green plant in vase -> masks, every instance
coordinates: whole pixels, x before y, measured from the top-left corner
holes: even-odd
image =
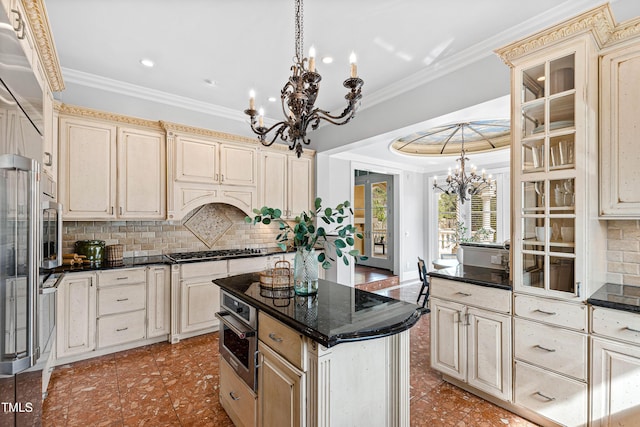
[[[366,261],[366,256],[360,256],[358,250],[353,248],[356,238],[363,239],[362,234],[358,233],[355,226],[347,222],[349,215],[353,215],[349,201],[339,204],[334,208],[322,208],[322,198],[315,198],[314,209],[302,212],[292,220],[288,221],[281,218],[282,211],[276,208],[264,207],[252,210],[256,214],[253,218],[246,216],[245,222],[254,224],[261,223],[267,225],[277,222],[280,232],[276,238],[277,244],[283,251],[292,246],[296,251],[294,262],[294,288],[297,295],[311,295],[317,293],[318,269],[319,264],[325,269],[329,268],[336,259],[341,258],[345,265],[349,265],[349,258],[354,257]],[[331,227],[332,234],[328,236],[325,228],[319,221]],[[316,254],[318,248],[325,249]]]

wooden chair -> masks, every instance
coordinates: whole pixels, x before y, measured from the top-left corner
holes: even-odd
[[[429,284],[428,277],[424,260],[418,257],[418,264],[417,262],[418,267],[419,275],[422,285],[416,303],[420,305],[420,298],[424,296],[422,304],[423,309],[428,301],[429,295]]]

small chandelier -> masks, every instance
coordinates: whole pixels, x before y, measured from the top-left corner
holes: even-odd
[[[481,193],[486,189],[492,189],[495,182],[490,174],[488,178],[484,169],[479,175],[475,166],[471,165],[470,175],[466,175],[465,164],[470,160],[466,155],[464,144],[464,127],[469,125],[467,123],[455,124],[455,129],[445,142],[445,145],[460,129],[461,135],[461,153],[460,158],[456,159],[457,164],[453,175],[450,167],[449,169],[445,187],[438,185],[437,179],[434,175],[433,190],[439,190],[449,195],[457,195],[462,204],[473,196]]]
[[[341,114],[335,115],[314,106],[319,90],[319,83],[322,77],[315,71],[315,53],[312,46],[308,59],[303,57],[303,0],[295,0],[295,54],[294,63],[291,68],[292,75],[281,91],[281,98],[282,108],[285,119],[269,127],[264,127],[264,114],[261,108],[259,114],[255,107],[255,94],[251,91],[249,107],[245,112],[250,118],[251,128],[258,136],[261,143],[266,146],[272,145],[278,137],[289,144],[289,150],[295,150],[298,157],[303,153],[302,143],[308,145],[311,141],[306,137],[307,129],[310,125],[313,130],[317,129],[321,120],[337,125],[342,125],[347,123],[354,117],[361,98],[361,88],[363,84],[363,80],[357,77],[357,69],[355,61],[355,54],[351,54],[350,60],[351,66],[351,76],[342,84],[350,91],[344,96],[348,104]],[[266,137],[272,130],[276,130],[269,142]]]

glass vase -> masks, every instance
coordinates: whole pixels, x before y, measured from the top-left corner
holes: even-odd
[[[294,290],[295,294],[303,296],[316,294],[318,289],[318,263],[316,254],[314,249],[308,250],[302,248],[298,248],[294,260]]]

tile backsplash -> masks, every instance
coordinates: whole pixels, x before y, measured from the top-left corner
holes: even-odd
[[[612,220],[607,222],[607,281],[614,283],[628,285],[635,285],[640,286],[640,221],[636,220]]]
[[[64,221],[63,226],[63,253],[73,253],[75,241],[96,239],[105,241],[106,245],[115,244],[124,244],[124,257],[160,255],[166,253],[223,249],[256,248],[274,247],[276,243],[275,237],[280,233],[276,224],[266,226],[261,224],[255,225],[245,223],[244,219],[246,214],[237,208],[226,204],[215,204],[215,209],[209,209],[205,206],[195,210],[181,221]],[[197,214],[201,216],[208,213],[225,217],[225,222],[218,230],[220,235],[210,248],[206,245],[184,224]],[[215,218],[210,222],[216,224]],[[229,227],[227,222],[232,223]],[[200,213],[201,208],[204,212]]]

